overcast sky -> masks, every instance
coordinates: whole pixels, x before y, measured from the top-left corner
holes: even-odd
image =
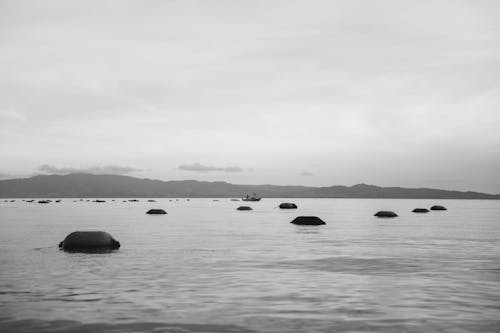
[[[431,187],[500,193],[500,1],[436,1],[287,1],[183,1],[44,1],[0,0],[0,177],[81,171],[122,174],[167,180],[176,179],[221,180],[235,183],[328,185],[366,183],[384,186]]]

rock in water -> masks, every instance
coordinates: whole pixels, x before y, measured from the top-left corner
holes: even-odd
[[[436,205],[433,206],[429,209],[432,210],[443,211],[447,210],[444,206]]]
[[[411,212],[418,213],[428,213],[429,211],[428,209],[424,208],[416,208]]]
[[[146,214],[167,214],[167,212],[165,210],[161,209],[151,209],[147,211]]]
[[[248,206],[241,206],[237,208],[237,210],[244,211],[248,210],[252,210],[252,208]]]
[[[297,217],[292,221],[290,223],[298,225],[322,225],[326,224],[325,222],[318,217],[314,216],[301,216]]]
[[[394,212],[390,211],[380,211],[373,215],[380,218],[391,218],[399,216]]]
[[[281,203],[279,206],[280,209],[296,209],[297,207],[297,205],[293,203]]]
[[[120,243],[112,237],[109,233],[101,231],[77,231],[69,234],[59,245],[60,248],[65,251],[76,252],[87,252],[98,251],[115,250],[120,247]]]

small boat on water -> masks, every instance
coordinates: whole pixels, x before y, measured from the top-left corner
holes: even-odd
[[[260,201],[261,199],[262,198],[258,197],[257,196],[254,192],[251,197],[250,195],[249,197],[248,193],[244,198],[243,196],[242,201]]]

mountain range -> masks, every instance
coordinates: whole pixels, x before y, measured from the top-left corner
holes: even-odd
[[[123,198],[140,197],[165,197],[169,198],[198,197],[228,197],[237,198],[254,193],[262,197],[305,198],[397,198],[462,199],[500,199],[500,194],[489,194],[467,191],[468,192],[423,188],[381,187],[372,185],[360,184],[352,186],[336,186],[322,187],[300,186],[254,185],[233,184],[219,181],[211,182],[191,180],[173,181],[164,181],[131,177],[119,175],[99,175],[79,173],[63,175],[39,175],[28,178],[0,180],[0,198],[58,198],[70,197],[74,198],[87,197],[119,197]]]

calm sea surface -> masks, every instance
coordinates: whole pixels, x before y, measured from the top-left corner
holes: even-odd
[[[253,211],[235,211],[242,202],[207,199],[178,200],[158,199],[156,203],[111,201],[105,203],[75,202],[71,199],[49,204],[0,201],[0,332],[358,332],[362,331],[397,332],[500,332],[500,201],[460,200],[265,199],[251,204]],[[123,244],[119,251],[103,254],[73,254],[59,251],[57,245],[69,233],[76,230],[105,230]],[[302,227],[288,223],[297,215],[317,215],[328,223],[324,226]],[[424,214],[410,213],[414,207],[429,207],[433,204],[444,204],[449,211]],[[394,210],[401,216],[394,219],[378,219],[372,216],[377,210]],[[298,210],[280,210],[276,206],[285,200],[299,204]],[[144,213],[150,208],[164,208],[169,215],[149,216]]]

